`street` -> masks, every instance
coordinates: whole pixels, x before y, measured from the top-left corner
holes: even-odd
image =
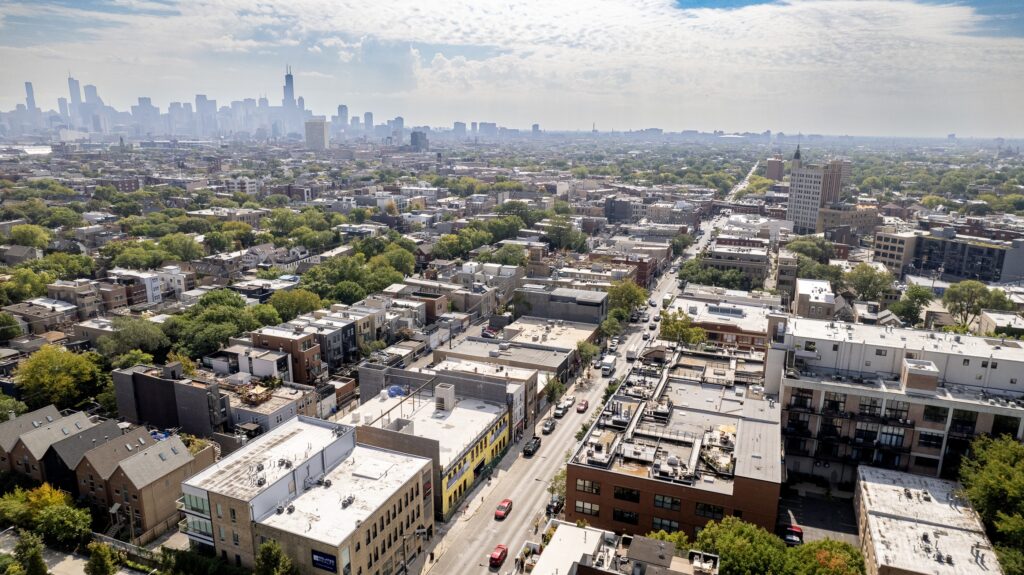
[[[568,453],[577,446],[576,434],[602,407],[600,403],[607,384],[614,379],[601,377],[599,370],[591,368],[591,385],[585,387],[579,384],[585,381],[585,374],[567,392],[578,400],[587,399],[591,405],[586,413],[580,414],[574,409],[557,422],[556,430],[550,435],[540,435],[538,422],[538,434],[543,442],[539,451],[533,458],[525,458],[520,454],[525,441],[515,444],[496,469],[493,479],[470,494],[460,510],[447,524],[437,526],[438,536],[434,549],[435,561],[422,566],[423,571],[443,575],[494,572],[488,566],[488,556],[498,543],[509,547],[509,556],[500,572],[513,572],[516,555],[526,540],[540,540],[539,530],[546,520],[544,508],[550,497],[547,489],[552,478],[566,460]],[[641,341],[642,333],[649,332],[646,323],[629,324],[618,349],[615,378],[625,375],[632,364],[625,359],[627,349]],[[662,299],[665,293],[677,291],[676,275],[666,271],[649,297],[659,304],[657,309],[649,308],[652,313],[660,313]],[[504,521],[494,520],[494,509],[505,498],[513,499],[514,509]]]

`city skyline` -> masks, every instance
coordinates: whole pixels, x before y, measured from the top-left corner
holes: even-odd
[[[25,100],[23,82],[33,82],[38,107],[57,110],[57,97],[67,97],[67,72],[85,84],[97,85],[106,103],[125,111],[142,95],[164,110],[171,101],[191,102],[200,93],[221,103],[266,95],[275,106],[281,94],[279,80],[286,65],[294,67],[297,88],[314,114],[329,116],[343,103],[357,116],[368,110],[382,118],[404,115],[412,125],[450,127],[454,121],[489,121],[523,129],[536,122],[547,130],[633,130],[647,128],[897,136],[1019,136],[1024,134],[1024,119],[1012,108],[1024,95],[1018,72],[1024,68],[1024,25],[1009,1],[975,0],[954,5],[902,0],[893,2],[732,0],[722,3],[690,1],[597,2],[580,11],[576,6],[525,3],[491,7],[462,4],[376,4],[355,2],[264,3],[254,9],[244,2],[181,5],[177,2],[140,0],[128,2],[40,3],[8,2],[0,5],[0,55],[8,64],[0,95],[0,109],[8,110]]]

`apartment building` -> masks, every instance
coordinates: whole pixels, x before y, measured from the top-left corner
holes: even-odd
[[[649,365],[635,368],[609,402],[567,464],[566,522],[584,521],[590,526],[620,533],[644,533],[661,530],[682,531],[692,537],[708,522],[732,515],[771,530],[775,528],[783,471],[779,405],[756,384],[739,383],[737,360],[727,354],[679,353],[666,358],[664,369]],[[754,381],[760,383],[760,374],[754,371]]]
[[[820,211],[822,207],[836,203],[840,200],[843,187],[848,183],[851,167],[850,162],[846,160],[834,159],[823,165],[802,164],[799,146],[791,162],[789,194],[789,200],[786,219],[794,223],[794,232],[801,235],[816,233]]]
[[[762,286],[770,268],[769,251],[767,247],[747,247],[722,243],[716,240],[711,243],[706,252],[706,256],[700,260],[702,265],[724,271],[736,270],[749,277],[754,286]]]
[[[46,470],[43,460],[47,453],[54,444],[64,439],[76,435],[94,426],[98,423],[82,412],[77,412],[49,421],[31,429],[25,431],[20,435],[7,455],[10,459],[12,471],[28,477],[39,483],[47,481]]]
[[[289,329],[282,327],[264,327],[252,332],[252,342],[254,346],[272,350],[277,349],[289,354],[291,361],[290,369],[294,382],[307,385],[313,385],[326,379],[328,373],[327,366],[320,353],[320,347],[315,336],[299,326]]]
[[[861,549],[868,575],[999,575],[1003,573],[981,520],[961,493],[959,483],[860,465],[857,474],[854,503]]]
[[[97,281],[86,279],[78,279],[74,280],[59,280],[47,285],[47,298],[66,302],[76,306],[79,320],[85,320],[96,317],[104,311],[103,301],[100,296]]]
[[[815,233],[822,233],[842,227],[849,227],[852,232],[858,235],[870,235],[882,221],[876,206],[851,204],[830,204],[820,208],[818,212]]]
[[[782,404],[787,466],[791,472],[819,475],[839,484],[853,482],[857,465],[864,464],[934,476],[956,478],[961,457],[978,434],[1024,436],[1024,397],[1019,380],[1024,363],[1024,349],[1018,341],[861,324],[846,324],[823,320],[770,316],[769,332],[774,338],[766,360],[765,393],[778,393]]]
[[[14,464],[10,456],[11,452],[21,435],[26,432],[50,423],[62,417],[59,411],[52,404],[34,411],[25,413],[16,417],[13,412],[8,414],[8,418],[0,423],[0,470],[5,472],[14,470]]]
[[[676,298],[666,310],[684,314],[690,318],[693,326],[702,328],[706,332],[708,343],[728,348],[766,352],[768,337],[767,333],[769,309],[762,306],[727,303],[714,303],[688,298]]]
[[[796,286],[791,305],[791,312],[797,316],[815,319],[834,319],[837,310],[843,306],[845,302],[834,294],[830,282],[826,280],[818,280],[798,278],[796,282]]]
[[[548,288],[534,284],[527,284],[515,291],[513,302],[516,317],[530,316],[560,320],[598,324],[602,323],[608,312],[608,295],[603,292],[564,288]]]
[[[220,557],[237,565],[252,568],[259,545],[271,538],[279,543],[304,575],[326,570],[335,573],[357,573],[392,572],[419,551],[422,538],[433,534],[433,497],[432,466],[431,460],[356,443],[353,427],[300,416],[256,438],[212,466],[181,482],[181,509],[186,515],[178,526],[197,545],[213,549]]]
[[[231,418],[229,397],[220,389],[220,382],[214,378],[203,380],[185,376],[180,363],[174,362],[161,367],[139,365],[111,371],[119,415],[129,422],[154,426],[163,429],[175,428],[200,437],[208,437],[216,432],[223,431],[229,426]]]
[[[43,334],[50,331],[62,331],[78,321],[79,314],[76,305],[63,301],[40,297],[5,306],[1,309],[15,318],[18,322],[23,332],[27,334]]]

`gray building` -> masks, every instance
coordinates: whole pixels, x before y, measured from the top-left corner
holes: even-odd
[[[516,317],[529,316],[585,323],[600,324],[608,314],[608,293],[567,288],[552,288],[535,284],[527,284],[515,291],[513,298]]]
[[[112,371],[112,375],[119,414],[128,421],[164,429],[177,428],[184,432],[201,437],[210,437],[214,432],[221,431],[231,422],[230,404],[228,396],[220,390],[217,382],[200,381],[184,376],[181,364],[176,362],[162,367],[140,365]]]

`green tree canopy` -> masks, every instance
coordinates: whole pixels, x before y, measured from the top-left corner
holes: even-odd
[[[786,244],[785,248],[795,253],[806,256],[819,263],[827,263],[829,259],[835,257],[835,249],[832,243],[819,236],[805,236],[792,241]]]
[[[1003,291],[995,288],[991,289],[982,282],[974,280],[966,280],[950,285],[943,294],[943,304],[959,326],[970,327],[984,309],[1011,310],[1015,308]]]
[[[842,277],[845,283],[855,291],[861,301],[877,301],[887,290],[891,289],[894,281],[892,275],[887,271],[879,271],[869,264],[865,263],[860,263]]]
[[[144,319],[128,317],[119,317],[112,320],[113,334],[101,336],[97,342],[97,349],[102,355],[111,358],[125,354],[133,350],[139,350],[148,354],[162,356],[171,343],[158,324]]]
[[[865,565],[863,557],[859,550],[848,543],[829,539],[825,539],[806,543],[789,548],[787,552],[786,573],[790,575],[865,575]]]
[[[36,535],[30,531],[22,529],[18,535],[18,541],[14,550],[14,555],[18,563],[23,569],[25,575],[48,575],[48,569],[43,557],[43,547],[42,540]]]
[[[268,304],[276,309],[282,320],[286,322],[291,320],[300,315],[314,311],[323,307],[324,303],[318,295],[310,291],[299,288],[289,290],[280,290],[274,293],[268,300]]]
[[[672,341],[689,345],[694,345],[706,341],[707,337],[706,331],[699,327],[693,326],[690,317],[681,311],[662,311],[661,315],[660,330],[660,338],[668,341]]]
[[[0,312],[0,341],[7,341],[20,335],[21,335],[22,331],[19,323],[11,314],[4,312]]]
[[[117,571],[117,567],[114,561],[114,556],[112,550],[108,545],[97,542],[93,542],[88,545],[89,555],[89,559],[84,569],[86,575],[114,575]]]
[[[33,408],[38,408],[53,402],[59,408],[68,408],[76,406],[82,399],[98,394],[109,381],[109,377],[100,369],[102,358],[97,354],[81,354],[72,352],[60,346],[45,345],[19,364],[14,373],[14,379],[26,403]]]
[[[50,240],[50,232],[41,226],[30,224],[14,225],[10,231],[9,240],[12,244],[16,245],[40,248],[45,248],[48,244]]]
[[[689,550],[691,546],[686,533],[682,531],[668,532],[664,530],[649,533],[645,536],[652,539],[668,542],[672,544],[677,552],[685,552]]]
[[[969,455],[961,461],[960,478],[966,496],[986,527],[986,532],[995,545],[1000,565],[1006,575],[1021,575],[1024,571],[1024,488],[1024,445],[1007,435],[997,438],[981,435],[973,441]]]
[[[584,340],[582,340],[577,343],[577,352],[580,358],[580,361],[585,365],[589,365],[600,352],[600,348],[596,345]]]
[[[284,552],[276,541],[270,540],[260,545],[255,561],[254,571],[254,575],[294,575],[298,573],[298,569]]]
[[[648,291],[639,286],[631,279],[627,279],[622,281],[614,282],[608,289],[608,297],[609,309],[623,309],[630,313],[636,308],[645,306],[648,299]]]
[[[154,365],[154,357],[150,354],[137,349],[134,349],[117,356],[112,359],[111,364],[113,368],[118,369],[128,368],[137,365]]]
[[[711,553],[717,554],[720,558],[720,575],[758,575],[783,574],[785,570],[787,556],[785,543],[778,537],[760,527],[730,516],[718,522],[709,522],[697,535],[696,548]]]

